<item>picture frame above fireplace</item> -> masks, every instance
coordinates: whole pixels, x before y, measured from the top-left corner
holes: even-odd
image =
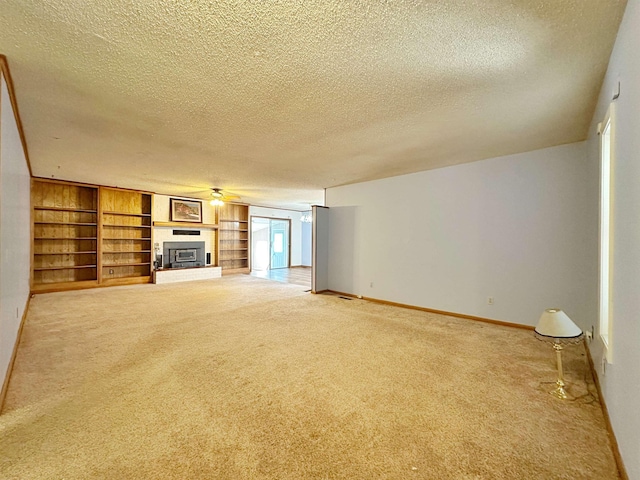
[[[174,198],[170,198],[170,221],[177,222],[202,223],[202,202],[200,201],[178,199]]]

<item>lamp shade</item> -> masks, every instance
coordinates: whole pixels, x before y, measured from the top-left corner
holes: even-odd
[[[535,331],[538,335],[555,339],[567,339],[580,337],[583,333],[579,327],[560,309],[554,309],[548,309],[544,311],[535,329]]]

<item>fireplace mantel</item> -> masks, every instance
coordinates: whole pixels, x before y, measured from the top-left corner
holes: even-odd
[[[177,227],[188,228],[211,229],[218,229],[218,225],[216,224],[190,223],[192,222],[170,222],[154,221],[153,224],[154,227],[169,227],[173,228]]]

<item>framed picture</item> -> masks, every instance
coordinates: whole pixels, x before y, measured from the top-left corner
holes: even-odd
[[[193,201],[170,198],[170,221],[181,222],[202,223],[202,202],[198,201]]]

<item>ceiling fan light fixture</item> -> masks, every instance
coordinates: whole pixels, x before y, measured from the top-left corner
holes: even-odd
[[[215,198],[210,201],[210,205],[215,206],[220,206],[224,205],[224,203],[221,199],[217,198]]]

